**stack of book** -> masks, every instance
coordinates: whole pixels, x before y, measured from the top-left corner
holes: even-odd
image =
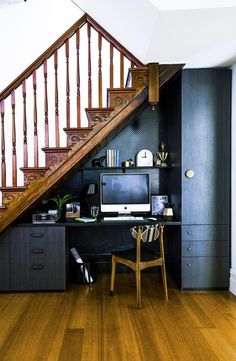
[[[119,150],[115,149],[109,149],[107,150],[106,151],[106,167],[118,167],[119,165]]]

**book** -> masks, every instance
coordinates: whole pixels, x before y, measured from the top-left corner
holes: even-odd
[[[115,149],[107,149],[105,154],[106,162],[106,167],[115,167],[119,166],[119,150]]]
[[[84,223],[92,222],[96,221],[96,218],[84,217],[78,217],[74,219],[76,220],[75,221],[81,222]]]

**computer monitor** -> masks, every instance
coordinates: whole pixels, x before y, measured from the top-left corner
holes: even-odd
[[[151,207],[150,204],[150,179],[149,174],[134,173],[123,173],[119,174],[107,173],[102,173],[100,176],[100,197],[101,213],[115,213],[121,214],[138,213],[149,212]]]

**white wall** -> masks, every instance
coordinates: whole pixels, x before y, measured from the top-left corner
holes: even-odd
[[[231,136],[231,156],[232,166],[231,173],[232,171],[231,181],[232,185],[231,186],[231,198],[232,202],[231,211],[231,225],[232,223],[231,230],[231,259],[230,282],[230,291],[236,295],[236,221],[235,223],[236,215],[236,201],[235,203],[236,195],[236,64],[234,64],[232,68],[232,113]]]
[[[28,1],[2,8],[0,8],[0,32],[1,36],[0,49],[0,92],[52,44],[58,38],[84,14],[75,4],[68,0],[28,0]]]

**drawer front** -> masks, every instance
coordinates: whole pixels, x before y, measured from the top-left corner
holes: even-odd
[[[186,241],[182,243],[182,256],[186,257],[203,256],[201,257],[208,256],[222,256],[229,257],[229,242],[225,241],[190,241]]]
[[[227,225],[186,225],[182,226],[182,240],[185,241],[196,241],[200,240],[211,241],[226,241],[230,239],[229,232],[229,226]]]
[[[183,257],[182,262],[182,288],[185,289],[223,288],[228,288],[229,284],[229,257]]]
[[[26,242],[14,243],[14,242],[10,244],[10,259],[13,260],[17,260],[23,263],[28,263],[36,261],[42,261],[46,259],[48,257],[49,253],[49,246],[47,243],[43,242]]]
[[[47,227],[17,227],[15,228],[11,228],[10,233],[10,235],[11,243],[26,242],[32,241],[33,242],[45,241],[45,243],[48,239],[48,231]]]
[[[6,231],[1,234],[0,239],[0,291],[8,291],[10,288],[10,284],[9,280],[10,276],[9,255],[9,235],[8,231]]]
[[[61,290],[66,288],[66,266],[65,243],[65,227],[18,227],[11,229],[10,256],[11,273],[10,278],[11,290]]]

